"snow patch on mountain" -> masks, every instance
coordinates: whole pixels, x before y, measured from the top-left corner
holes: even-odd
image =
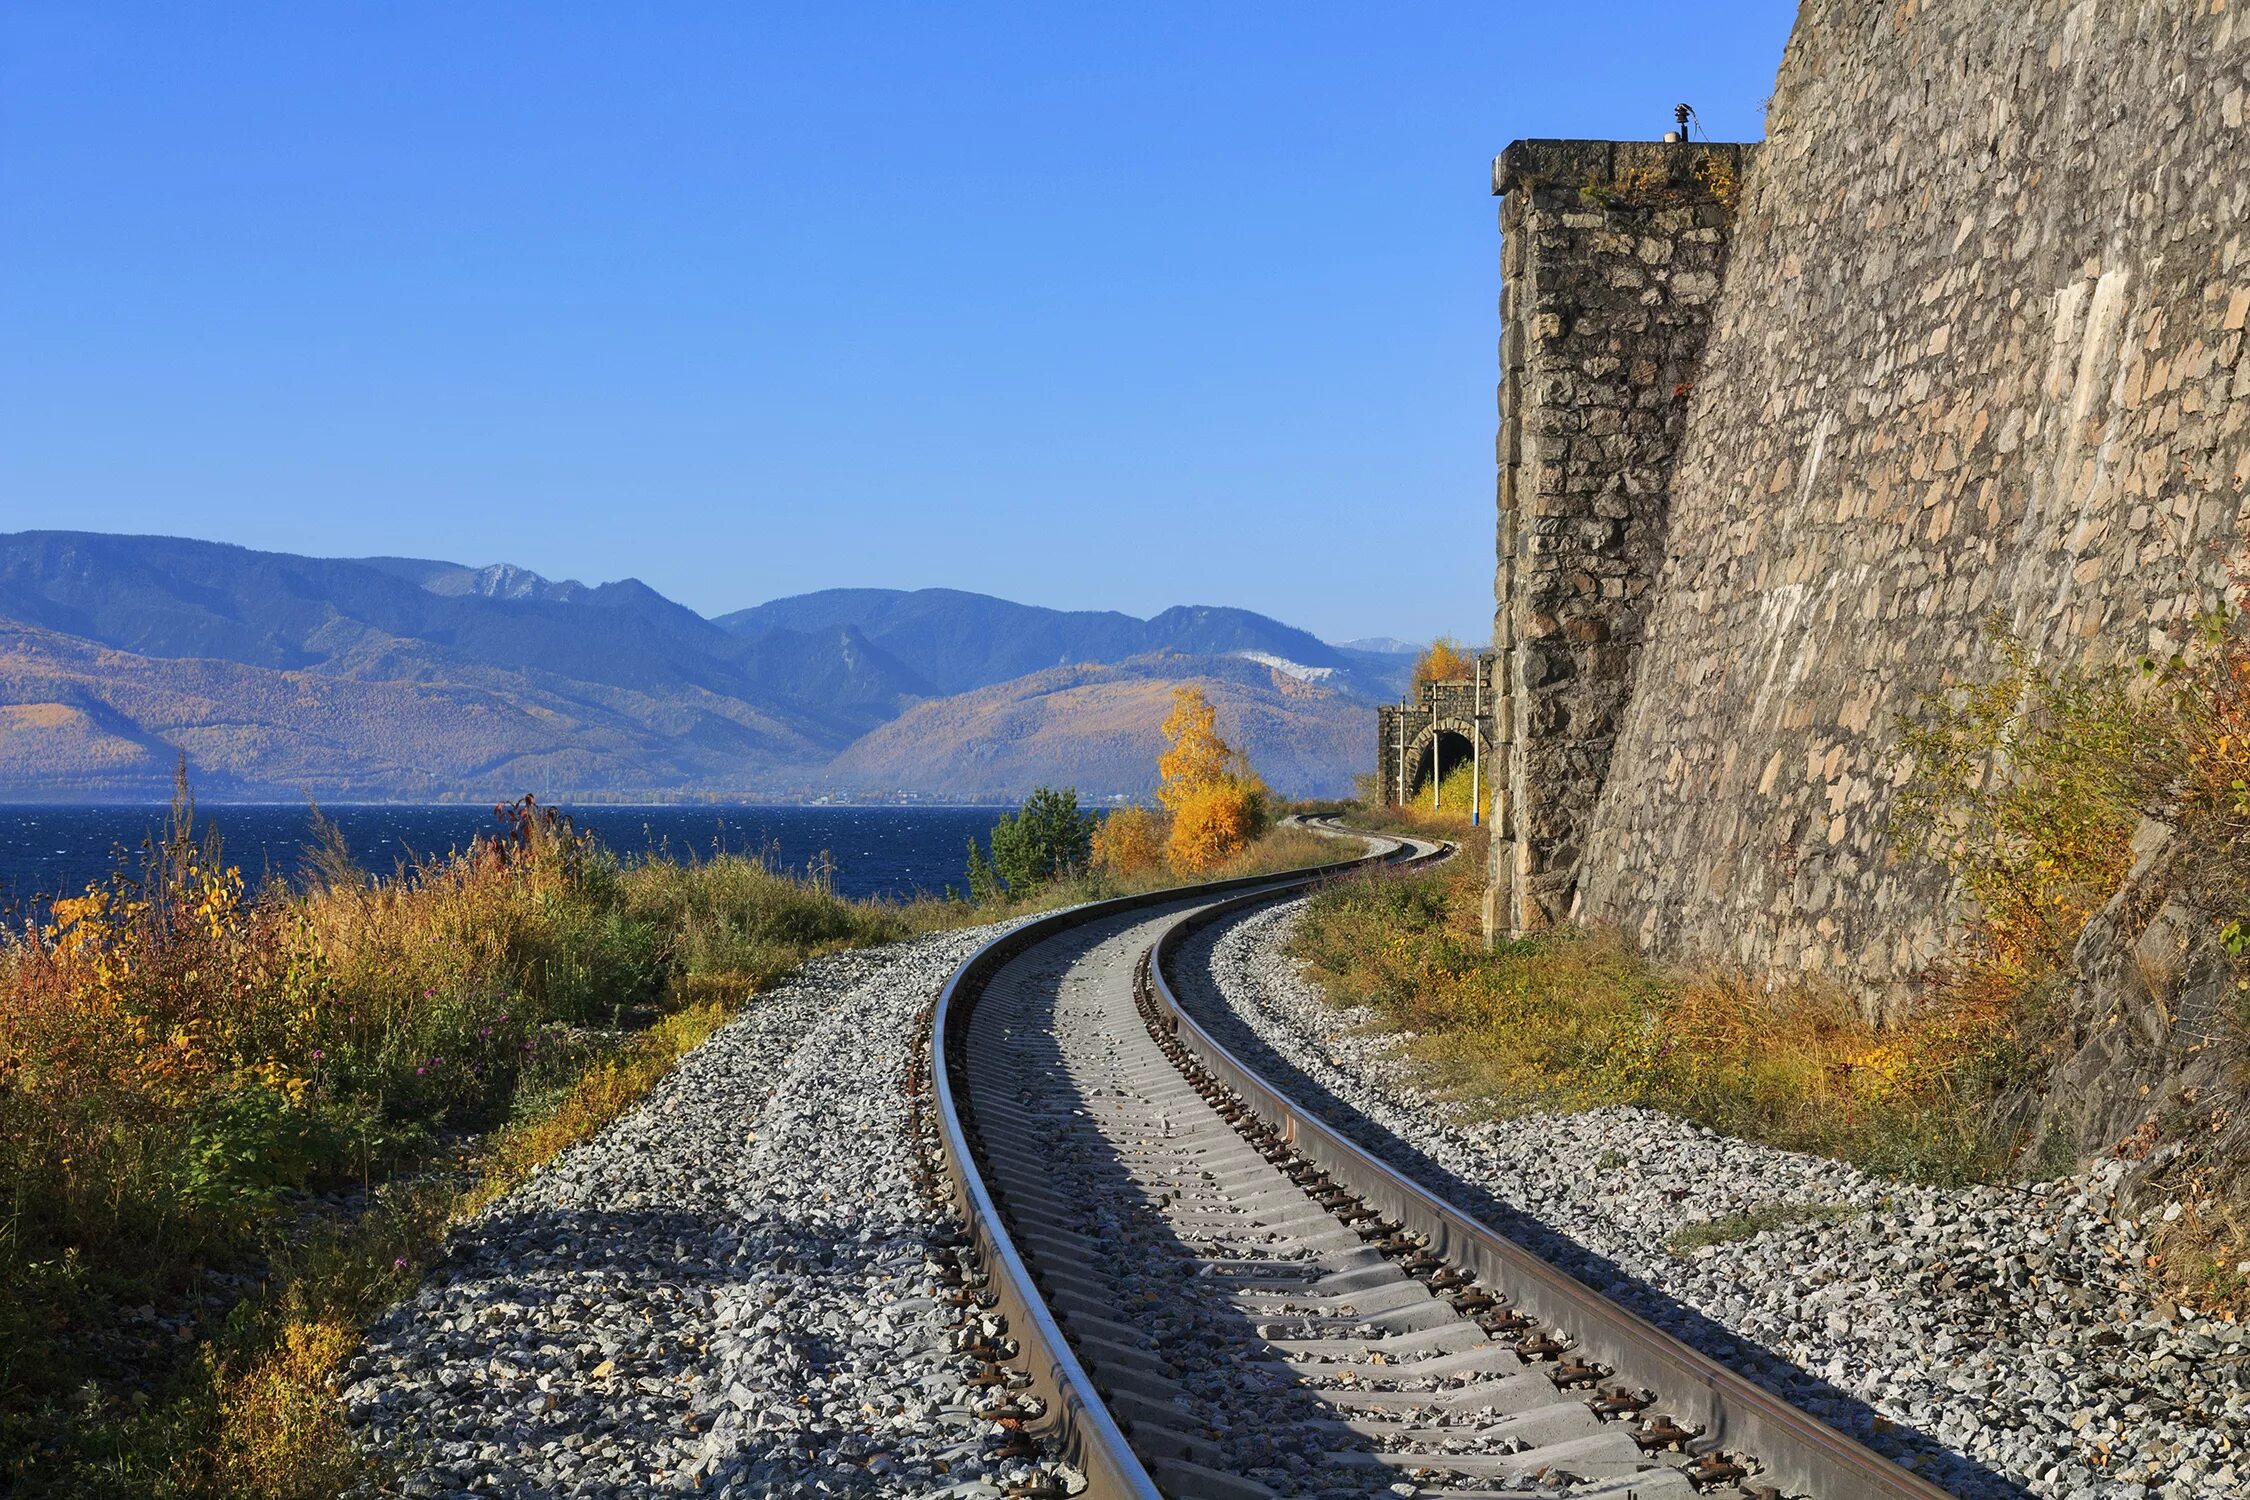
[[[1229,653],[1237,658],[1252,661],[1281,672],[1303,682],[1312,683],[1325,681],[1335,674],[1335,668],[1327,666],[1314,667],[1291,661],[1273,654],[1254,650],[1241,650]]]

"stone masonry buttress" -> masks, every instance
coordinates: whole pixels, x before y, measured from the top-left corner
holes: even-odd
[[[1501,197],[1502,269],[1494,711],[1498,752],[1486,928],[1493,935],[1521,935],[1572,914],[1582,852],[1632,686],[1650,594],[1664,558],[1672,472],[1728,251],[1735,195],[1753,148],[1733,144],[1519,140],[1494,163],[1494,192]]]

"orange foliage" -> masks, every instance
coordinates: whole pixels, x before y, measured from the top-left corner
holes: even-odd
[[[741,857],[619,865],[566,820],[526,800],[500,812],[503,832],[370,885],[338,843],[299,889],[272,884],[252,893],[197,824],[183,780],[169,826],[109,878],[54,904],[48,920],[0,929],[0,1490],[23,1473],[24,1453],[62,1479],[44,1494],[92,1492],[74,1479],[101,1474],[104,1493],[159,1493],[151,1473],[178,1471],[161,1492],[195,1496],[337,1494],[359,1461],[341,1435],[327,1381],[363,1317],[397,1294],[410,1257],[366,1248],[387,1236],[434,1239],[453,1193],[436,1177],[401,1185],[344,1225],[307,1209],[301,1193],[373,1181],[430,1161],[519,1111],[533,1116],[489,1144],[487,1182],[502,1187],[537,1159],[620,1113],[675,1058],[713,1031],[737,1002],[810,953],[904,935],[907,922],[891,909],[854,906]],[[207,1271],[249,1264],[286,1289],[175,1341],[124,1316],[136,1301],[171,1310]],[[144,1395],[194,1356],[200,1372],[161,1416]],[[672,1003],[654,1027],[591,1043],[590,1031]],[[728,1003],[677,1005],[691,980],[725,984]]]
[[[1174,811],[1167,850],[1173,869],[1184,875],[1200,875],[1234,855],[1256,836],[1260,819],[1257,790],[1246,781],[1228,777],[1205,783],[1189,792]]]
[[[1240,755],[1215,732],[1216,710],[1200,689],[1190,684],[1175,688],[1173,707],[1161,729],[1168,745],[1159,758],[1158,802],[1167,810],[1175,812],[1205,785],[1245,772]]]
[[[578,1018],[573,986],[623,992],[588,910],[598,894],[584,836],[520,808],[513,832],[379,886],[337,884],[301,894],[273,887],[252,897],[213,839],[200,832],[183,788],[169,825],[139,863],[53,905],[50,921],[0,935],[0,1183],[20,1211],[17,1228],[60,1243],[95,1244],[120,1235],[155,1253],[192,1254],[237,1240],[293,1189],[367,1177],[388,1150],[410,1154],[434,1125],[478,1118],[540,1057],[540,1026]]]
[[[1266,790],[1239,753],[1215,732],[1216,711],[1199,688],[1186,684],[1175,690],[1174,706],[1162,729],[1168,746],[1159,759],[1158,801],[1172,816],[1166,851],[1173,868],[1181,874],[1200,874],[1235,854],[1263,831]]]
[[[144,1181],[159,1135],[184,1132],[207,1115],[214,1097],[256,1095],[281,1112],[301,1106],[308,1086],[303,1045],[316,1021],[315,964],[300,926],[278,909],[246,901],[240,872],[219,862],[216,848],[194,839],[180,816],[138,880],[121,873],[74,898],[55,902],[51,923],[22,930],[0,944],[0,982],[10,999],[0,1030],[0,1178],[81,1226],[109,1223],[126,1210],[131,1188]],[[204,1185],[193,1166],[173,1163],[187,1195]]]
[[[1119,878],[1132,878],[1163,868],[1170,821],[1165,815],[1137,806],[1117,809],[1104,818],[1093,835],[1091,860],[1095,866]]]
[[[1425,684],[1471,680],[1475,671],[1475,658],[1456,640],[1450,637],[1438,637],[1419,657],[1413,670],[1410,687],[1410,696],[1419,696]]]

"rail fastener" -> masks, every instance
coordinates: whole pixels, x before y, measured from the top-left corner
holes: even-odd
[[[1303,1109],[1227,1050],[1186,1012],[1165,975],[1167,959],[1188,934],[1254,903],[1237,896],[1202,908],[1164,930],[1143,960],[1149,997],[1143,1012],[1152,1031],[1175,1041],[1174,1062],[1185,1074],[1215,1083],[1244,1109],[1246,1139],[1278,1138],[1295,1154],[1404,1227],[1381,1248],[1407,1243],[1458,1265],[1480,1285],[1504,1294],[1517,1311],[1504,1316],[1534,1330],[1524,1342],[1555,1357],[1575,1348],[1589,1365],[1654,1391],[1669,1410],[1655,1420],[1688,1432],[1694,1457],[1684,1472],[1700,1488],[1740,1484],[1754,1473],[1740,1455],[1756,1454],[1760,1493],[1819,1496],[1821,1500],[1952,1500],[1947,1491],[1849,1437],[1622,1307],[1385,1163],[1312,1112]]]

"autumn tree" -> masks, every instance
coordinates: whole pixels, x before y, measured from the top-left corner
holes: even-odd
[[[1258,833],[1262,815],[1262,798],[1257,791],[1230,778],[1195,788],[1174,812],[1167,847],[1172,868],[1184,874],[1203,874],[1241,850]]]
[[[1127,806],[1109,813],[1094,833],[1090,854],[1094,866],[1119,878],[1131,878],[1161,869],[1166,864],[1166,849],[1170,826],[1169,814],[1137,806]]]
[[[1158,802],[1172,817],[1166,848],[1173,868],[1183,874],[1200,874],[1234,854],[1264,830],[1267,789],[1249,769],[1244,756],[1216,733],[1216,709],[1198,687],[1185,684],[1175,689],[1173,707],[1163,726],[1166,748],[1159,758]]]
[[[1426,684],[1465,681],[1473,678],[1476,668],[1475,658],[1459,641],[1449,636],[1441,636],[1433,641],[1416,661],[1410,682],[1409,697],[1419,697]]]
[[[1161,806],[1174,813],[1202,788],[1247,772],[1241,756],[1216,733],[1216,710],[1199,687],[1189,684],[1175,688],[1172,708],[1161,729],[1167,746],[1158,759],[1159,784],[1156,797]]]

